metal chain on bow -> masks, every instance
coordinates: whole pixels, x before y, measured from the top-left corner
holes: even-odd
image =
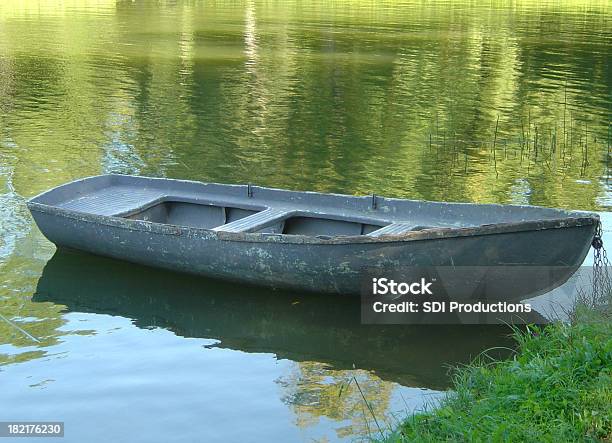
[[[594,249],[593,262],[593,300],[601,301],[605,299],[612,289],[612,280],[609,273],[609,268],[610,264],[608,260],[606,251],[603,244],[602,222],[598,220],[594,238],[592,241],[592,245]]]

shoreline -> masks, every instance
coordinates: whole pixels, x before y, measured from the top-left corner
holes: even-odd
[[[467,366],[455,368],[451,391],[431,411],[420,411],[407,418],[380,441],[387,443],[426,441],[612,441],[612,320],[609,296],[603,307],[581,305],[574,309],[572,323],[555,322],[542,327],[528,326],[526,330],[514,329],[513,336],[518,346],[513,356],[505,360],[496,360],[484,355]]]

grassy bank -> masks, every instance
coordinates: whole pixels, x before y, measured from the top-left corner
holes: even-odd
[[[519,346],[513,359],[496,362],[482,360],[456,371],[453,391],[436,409],[410,417],[385,440],[389,442],[436,441],[523,441],[535,442],[550,441],[612,441],[612,323],[609,317],[587,310],[575,324],[552,324],[543,328],[531,327],[527,330],[514,332]]]

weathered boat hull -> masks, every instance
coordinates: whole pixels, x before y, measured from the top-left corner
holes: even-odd
[[[512,265],[545,266],[563,266],[568,268],[567,276],[559,278],[558,284],[580,265],[588,252],[598,223],[594,217],[573,218],[571,223],[563,224],[556,220],[529,221],[521,224],[423,230],[402,236],[374,237],[360,236],[312,237],[296,235],[226,232],[187,226],[171,225],[115,216],[106,216],[52,206],[33,198],[29,206],[37,224],[47,239],[58,245],[140,264],[235,281],[281,288],[344,294],[359,294],[366,270],[377,270],[387,275],[404,272],[410,266],[501,266]]]

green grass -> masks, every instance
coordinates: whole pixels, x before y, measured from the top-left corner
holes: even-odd
[[[514,333],[518,344],[517,352],[512,359],[494,362],[481,360],[456,371],[453,392],[433,410],[414,415],[401,424],[385,441],[390,442],[487,441],[531,442],[612,441],[612,323],[609,318],[598,318],[594,321],[577,323],[572,325],[559,323],[549,325],[543,328],[533,327]]]

